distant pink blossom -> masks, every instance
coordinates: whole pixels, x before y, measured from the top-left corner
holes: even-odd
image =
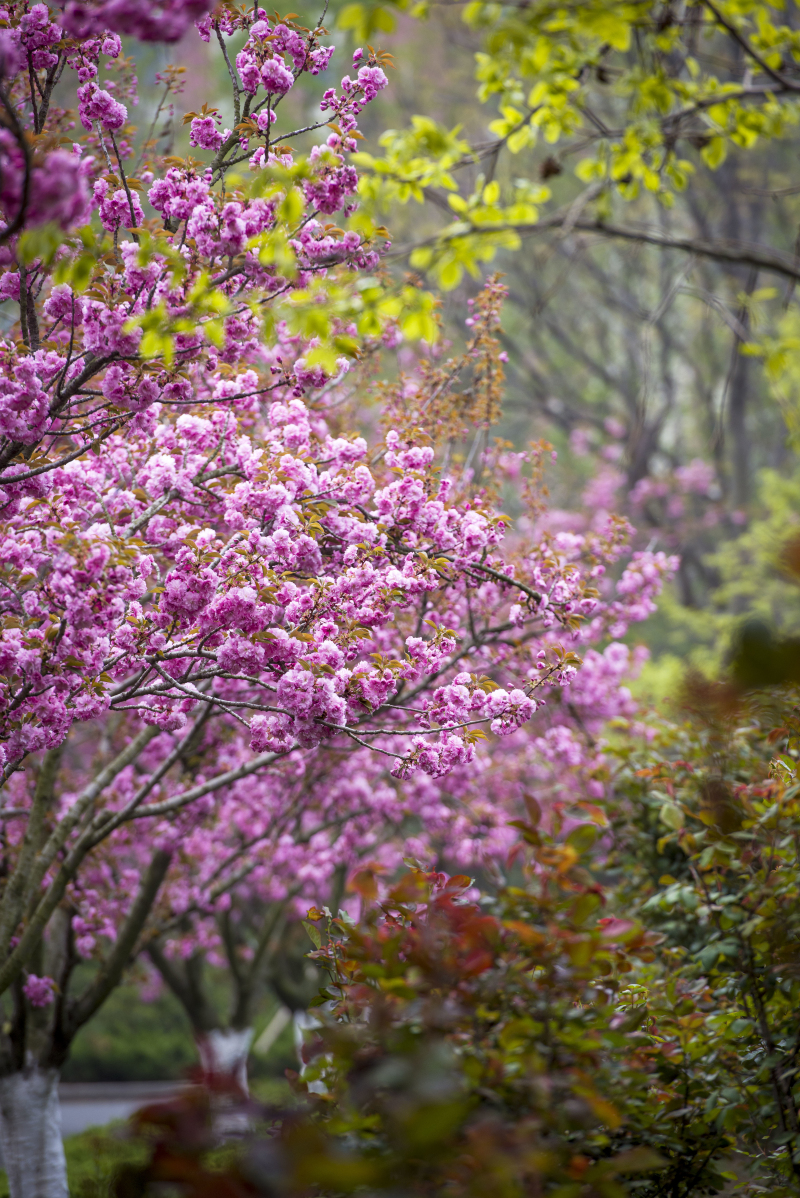
[[[27,977],[23,986],[23,992],[33,1008],[44,1008],[52,1003],[55,995],[56,987],[55,982],[49,977],[39,977],[31,973]]]

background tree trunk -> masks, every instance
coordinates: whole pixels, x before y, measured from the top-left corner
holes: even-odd
[[[197,1040],[203,1073],[208,1079],[231,1077],[245,1095],[249,1094],[247,1071],[247,1061],[254,1033],[252,1028],[237,1029],[229,1028],[216,1028],[198,1035]]]

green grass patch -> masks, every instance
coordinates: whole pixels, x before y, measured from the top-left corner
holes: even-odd
[[[148,1149],[144,1142],[127,1137],[125,1122],[117,1122],[101,1128],[88,1129],[79,1135],[67,1138],[64,1142],[70,1194],[71,1198],[111,1198],[113,1178],[117,1169],[126,1164],[144,1164],[147,1158]],[[9,1198],[8,1180],[5,1171],[0,1170],[0,1198]]]
[[[143,1165],[148,1157],[148,1145],[142,1140],[130,1135],[126,1121],[116,1121],[102,1127],[92,1128],[64,1140],[70,1198],[112,1198],[112,1183],[117,1170],[123,1165]],[[286,1079],[273,1078],[256,1078],[251,1087],[254,1098],[258,1101],[277,1106],[291,1105],[296,1100]],[[0,1198],[10,1198],[7,1176],[0,1168]],[[230,1150],[222,1148],[211,1154],[221,1164],[225,1163]]]

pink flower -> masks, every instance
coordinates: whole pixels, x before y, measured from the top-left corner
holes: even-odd
[[[99,122],[109,131],[119,130],[124,125],[127,118],[127,108],[111,96],[108,91],[101,89],[93,82],[87,82],[78,88],[79,116],[85,129],[91,130],[94,122]]]
[[[375,98],[380,90],[384,89],[388,84],[388,80],[383,70],[377,66],[362,66],[358,72],[358,81],[364,91],[364,99],[368,102]]]
[[[68,0],[64,14],[64,23],[68,33],[73,37],[84,38],[101,34],[110,28],[119,34],[131,36],[143,41],[175,42],[181,38],[193,22],[202,18],[213,6],[212,0],[161,0],[161,4],[148,0]]]
[[[294,84],[294,77],[285,65],[282,59],[275,57],[266,60],[261,69],[261,76],[263,84],[268,93],[281,96],[287,93]]]
[[[129,196],[121,187],[109,196],[109,187],[105,178],[96,182],[94,186],[94,197],[99,206],[100,218],[104,228],[109,232],[114,232],[121,227],[132,228],[141,226],[144,221],[144,214],[137,194],[134,190]]]
[[[29,973],[23,986],[23,993],[33,1007],[38,1008],[44,1008],[53,1002],[56,989],[55,981],[48,977],[40,977]]]
[[[242,86],[249,94],[255,94],[261,82],[261,78],[257,61],[254,55],[245,49],[239,52],[236,59],[236,64]]]
[[[52,222],[67,230],[87,221],[92,210],[86,179],[86,169],[92,160],[81,160],[80,156],[57,148],[47,154],[41,162],[35,163],[32,170],[25,219],[26,226],[35,226]],[[24,175],[23,158],[15,141],[7,130],[0,130],[0,206],[7,222],[15,219],[22,201],[22,187]]]
[[[216,151],[222,144],[224,139],[223,134],[218,127],[220,117],[211,116],[197,117],[192,120],[190,130],[190,145]]]

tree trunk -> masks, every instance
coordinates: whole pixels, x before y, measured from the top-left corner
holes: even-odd
[[[61,1118],[58,1095],[59,1070],[31,1066],[26,1069],[0,1078],[0,1146],[8,1179],[11,1198],[69,1198],[65,1157],[61,1134]]]
[[[215,1091],[213,1124],[216,1135],[223,1141],[245,1135],[250,1127],[250,1119],[246,1111],[241,1109],[241,1100],[249,1097],[247,1062],[253,1035],[253,1028],[238,1030],[229,1029],[213,1029],[198,1036],[197,1041],[205,1082]],[[232,1082],[233,1092],[225,1092]]]
[[[203,1071],[208,1079],[218,1079],[229,1078],[236,1082],[243,1095],[248,1096],[247,1062],[253,1035],[253,1028],[238,1029],[214,1029],[197,1036],[197,1042]]]
[[[298,1010],[293,1013],[293,1026],[295,1045],[300,1068],[299,1073],[300,1077],[304,1078],[307,1066],[304,1056],[305,1035],[306,1031],[312,1031],[320,1026],[319,1020],[310,1012],[303,1010]],[[328,1092],[325,1083],[317,1079],[308,1083],[308,1092],[324,1094]]]

